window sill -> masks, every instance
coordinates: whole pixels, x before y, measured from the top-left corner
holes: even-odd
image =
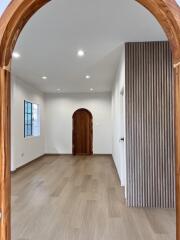
[[[39,138],[40,136],[41,135],[37,136],[29,136],[23,138],[26,140],[35,138]]]

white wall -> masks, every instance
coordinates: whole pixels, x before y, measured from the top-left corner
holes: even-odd
[[[115,164],[121,181],[121,186],[126,186],[126,170],[125,141],[124,142],[120,140],[123,136],[125,139],[125,48],[124,44],[122,44],[121,49],[121,54],[119,66],[117,72],[113,90],[112,95],[112,108],[113,130],[113,144],[112,153]]]
[[[59,94],[48,94],[45,96],[46,110],[46,153],[57,153],[72,154],[72,116],[75,111],[80,108],[85,108],[92,112],[93,118],[93,153],[98,154],[112,154],[112,135],[111,112],[111,93],[90,93],[67,94],[61,93]]]
[[[12,123],[11,130],[12,131],[11,138],[12,143],[11,146],[11,170],[13,171],[17,168],[42,155],[45,153],[45,144],[44,121],[45,118],[44,113],[44,101],[43,94],[37,90],[31,87],[23,81],[12,75],[12,93],[11,100],[12,98],[11,109],[11,125]],[[40,105],[41,123],[41,133],[40,137],[36,137],[24,138],[24,100],[27,100],[33,103],[36,103]]]

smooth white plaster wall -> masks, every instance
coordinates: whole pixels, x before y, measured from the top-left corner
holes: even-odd
[[[12,75],[12,83],[11,94],[12,92],[11,101],[11,130],[12,134],[11,135],[11,170],[13,171],[17,168],[31,161],[45,153],[45,134],[44,121],[45,117],[44,112],[44,99],[43,94],[39,91],[33,88],[23,81]],[[40,137],[36,137],[24,138],[24,99],[40,105],[41,125],[41,133]]]
[[[126,161],[125,142],[119,140],[123,137],[125,138],[125,46],[126,45],[122,44],[121,49],[121,54],[119,66],[117,72],[113,90],[112,93],[112,112],[113,128],[112,153],[115,164],[121,181],[121,185],[126,187]]]
[[[111,109],[111,93],[77,93],[67,94],[61,93],[59,94],[45,94],[46,114],[46,153],[57,153],[72,154],[72,116],[75,111],[80,108],[85,108],[92,112],[93,118],[93,154],[112,154],[112,132]]]

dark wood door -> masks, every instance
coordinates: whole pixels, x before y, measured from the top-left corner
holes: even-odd
[[[91,155],[93,152],[92,145],[93,147],[93,120],[91,112],[85,109],[78,109],[73,115],[73,154],[76,155]]]

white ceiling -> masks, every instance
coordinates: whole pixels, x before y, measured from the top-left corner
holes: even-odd
[[[113,81],[117,67],[122,42],[133,41],[152,41],[165,40],[166,38],[164,33],[154,17],[143,7],[133,0],[53,0],[44,7],[31,19],[22,32],[15,49],[21,54],[21,58],[13,60],[12,69],[15,75],[44,92],[55,92],[58,87],[64,92],[88,92],[90,88],[94,88],[98,92],[104,92],[111,91]],[[86,54],[84,58],[76,58],[77,49],[85,49]],[[47,81],[40,78],[44,75],[48,76]],[[91,75],[91,79],[84,79],[87,74]]]

